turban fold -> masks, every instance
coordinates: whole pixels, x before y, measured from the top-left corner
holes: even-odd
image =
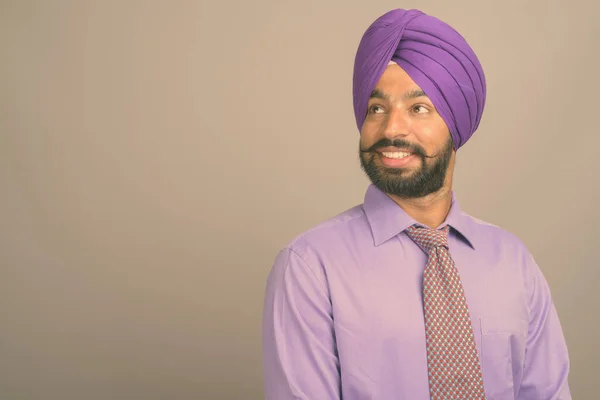
[[[369,97],[390,61],[397,63],[427,95],[448,127],[456,150],[470,138],[479,125],[485,104],[486,92],[486,84],[483,69],[473,50],[462,36],[453,28],[444,22],[419,10],[395,9],[384,14],[372,23],[365,32],[359,44],[355,59],[353,77],[353,97],[355,118],[360,132],[365,119]]]

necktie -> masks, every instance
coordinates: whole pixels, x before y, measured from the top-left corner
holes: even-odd
[[[447,238],[449,227],[438,230],[413,225],[407,229],[408,236],[428,254],[428,258],[424,273],[423,284],[423,293],[430,392],[431,400],[485,400],[483,381],[468,308],[461,281],[454,263],[450,255]]]

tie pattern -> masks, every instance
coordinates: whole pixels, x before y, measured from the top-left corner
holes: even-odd
[[[429,255],[424,273],[423,284],[423,293],[430,392],[431,400],[485,400],[483,380],[468,308],[461,281],[454,263],[450,255],[447,238],[449,227],[438,230],[413,225],[407,229],[407,235]]]

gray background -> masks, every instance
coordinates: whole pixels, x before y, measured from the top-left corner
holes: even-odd
[[[330,216],[362,202],[367,181],[360,170],[357,155],[358,135],[352,111],[351,76],[356,45],[367,26],[382,13],[396,7],[415,7],[446,20],[466,37],[480,58],[488,78],[488,100],[480,130],[458,153],[454,187],[463,208],[472,215],[513,231],[529,246],[551,286],[572,357],[571,383],[574,399],[595,399],[600,356],[597,285],[600,275],[596,238],[600,220],[597,153],[600,146],[598,131],[600,5],[593,1],[345,1],[115,1],[0,1],[0,309],[0,398],[7,399],[261,399],[260,320],[265,279],[277,251],[295,235]]]

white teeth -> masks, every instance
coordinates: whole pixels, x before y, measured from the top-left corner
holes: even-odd
[[[382,152],[382,155],[388,158],[399,159],[409,156],[412,153],[400,152]]]

